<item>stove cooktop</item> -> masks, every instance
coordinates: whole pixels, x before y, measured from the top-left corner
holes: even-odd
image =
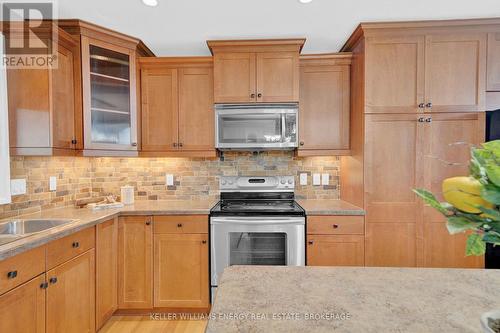
[[[221,200],[211,211],[211,215],[299,215],[301,216],[306,215],[304,209],[293,200]]]

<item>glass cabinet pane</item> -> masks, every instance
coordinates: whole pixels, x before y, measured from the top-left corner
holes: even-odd
[[[130,62],[129,55],[98,47],[94,45],[90,45],[89,49],[90,53],[90,75],[91,137],[91,141],[95,143],[118,144],[131,145],[131,117],[130,94]]]
[[[281,142],[282,124],[282,118],[280,114],[261,114],[263,115],[249,114],[247,115],[244,114],[240,115],[219,115],[219,143],[266,143]]]
[[[229,252],[230,256],[229,265],[286,265],[287,261],[286,254],[286,233],[270,233],[248,232],[231,232],[229,235]]]

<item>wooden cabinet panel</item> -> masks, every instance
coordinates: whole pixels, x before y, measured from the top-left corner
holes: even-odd
[[[0,294],[1,294],[31,279],[45,271],[45,256],[46,246],[41,246],[1,261],[0,262]]]
[[[75,131],[75,101],[74,84],[75,80],[74,75],[74,66],[73,53],[69,50],[59,45],[58,50],[58,67],[52,71],[52,102],[53,114],[52,119],[53,129],[52,144],[54,148],[71,149],[74,147],[73,140],[76,140]]]
[[[256,57],[255,53],[237,52],[239,53],[226,52],[214,54],[214,99],[216,103],[235,103],[256,102]]]
[[[366,228],[365,251],[365,260],[366,266],[397,267],[414,267],[416,264],[416,231],[414,223],[367,223]]]
[[[484,268],[484,256],[466,256],[465,253],[467,234],[463,233],[454,235],[450,235],[446,227],[445,220],[440,223],[424,223],[424,235],[423,256],[424,260],[423,267],[452,268]]]
[[[411,190],[422,186],[422,179],[421,144],[423,127],[425,123],[417,121],[417,115],[394,114],[396,115],[366,115],[365,161],[365,198],[367,214],[366,223],[378,222],[415,223],[419,217],[421,201]]]
[[[307,234],[335,234],[342,235],[340,234],[349,235],[357,234],[361,235],[364,234],[364,216],[307,216]]]
[[[95,332],[95,258],[94,249],[93,249],[47,272],[47,281],[50,285],[47,289],[47,325],[46,330],[48,333],[57,332]]]
[[[201,308],[208,307],[209,288],[208,263],[208,234],[162,234],[160,235],[155,235],[154,246],[155,250],[154,255],[154,279],[155,283],[154,294],[154,307]]]
[[[47,269],[50,269],[76,256],[85,252],[90,249],[95,247],[95,227],[91,227],[51,242],[47,246]]]
[[[379,37],[367,39],[366,54],[366,113],[415,113],[419,110],[418,105],[424,102],[424,51],[425,41],[424,36],[412,36],[408,37],[389,38]]]
[[[486,34],[448,34],[444,35],[426,35],[426,58],[425,89],[426,103],[432,103],[432,108],[425,110],[435,112],[461,112],[484,111],[485,103],[486,43]]]
[[[22,332],[45,333],[46,295],[46,291],[40,287],[45,281],[45,274],[43,274],[1,296],[0,297],[0,332]]]
[[[350,87],[350,65],[308,65],[308,61],[301,60],[300,75],[300,90],[299,135],[300,141],[299,156],[302,150],[349,150]]]
[[[153,251],[151,217],[137,216],[130,216],[128,217],[120,217],[118,227],[118,306],[120,309],[137,308],[151,308],[153,304],[152,299],[153,294],[152,285],[152,269]]]
[[[257,102],[299,102],[299,56],[298,52],[264,52],[256,54],[257,82]]]
[[[178,90],[177,69],[159,68],[141,70],[142,108],[142,151],[168,151],[178,149],[173,145],[178,143]]]
[[[500,33],[488,33],[487,56],[487,91],[500,91]]]
[[[180,149],[188,151],[191,150],[215,150],[214,130],[213,91],[213,68],[181,68],[179,71],[179,123],[178,128]]]
[[[307,250],[307,266],[364,266],[364,236],[348,235],[307,235],[307,241],[308,245]]]
[[[118,291],[117,279],[118,261],[117,263],[118,253],[118,226],[117,219],[112,219],[96,226],[96,329],[100,329],[116,310],[118,305],[117,295]]]
[[[167,216],[154,216],[154,234],[169,233],[208,233],[208,228],[209,224],[207,215],[171,215]]]

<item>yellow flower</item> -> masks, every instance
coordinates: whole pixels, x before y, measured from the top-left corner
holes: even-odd
[[[485,200],[480,196],[481,188],[482,186],[479,181],[471,177],[452,177],[444,180],[442,184],[443,195],[446,201],[459,210],[469,213],[481,213],[481,211],[473,206],[480,205],[487,208],[493,208],[494,205]]]

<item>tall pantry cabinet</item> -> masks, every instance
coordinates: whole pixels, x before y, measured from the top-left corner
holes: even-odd
[[[486,63],[486,46],[488,21],[463,21],[434,22],[378,23],[361,24],[342,50],[353,52],[351,78],[352,104],[351,155],[342,158],[341,181],[347,189],[341,198],[366,208],[365,262],[367,266],[484,267],[483,257],[465,257],[466,234],[449,235],[444,218],[422,202],[411,190],[418,187],[433,191],[442,201],[441,184],[444,178],[467,175],[471,148],[484,142]]]

